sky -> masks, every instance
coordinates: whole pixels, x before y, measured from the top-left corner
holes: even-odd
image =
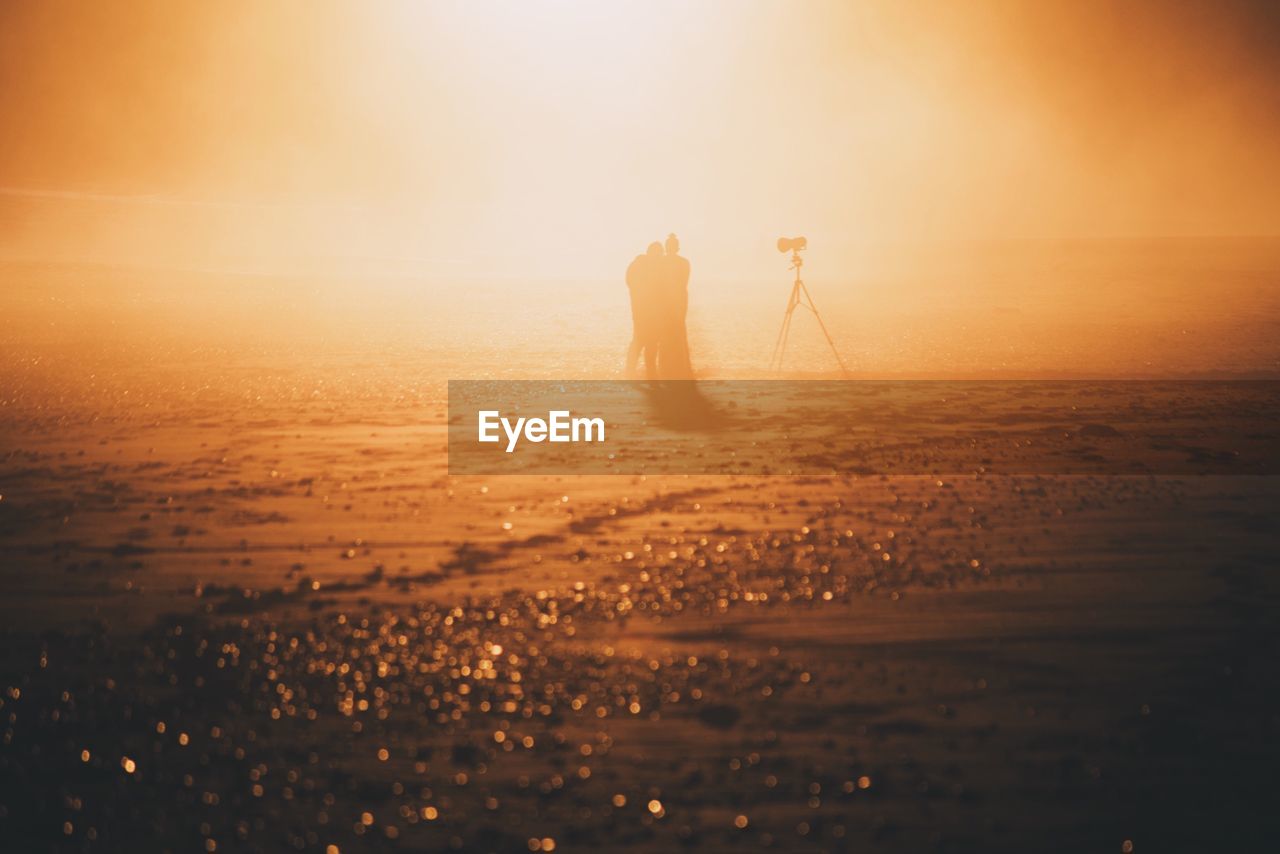
[[[612,277],[650,241],[676,230],[705,275],[732,281],[778,261],[772,243],[779,234],[805,233],[828,265],[853,268],[884,247],[920,242],[1079,237],[1280,234],[1280,7],[1273,3],[1136,2],[1006,3],[804,2],[607,3],[555,0],[543,3],[13,3],[0,5],[0,251],[268,269],[340,269],[521,280]]]

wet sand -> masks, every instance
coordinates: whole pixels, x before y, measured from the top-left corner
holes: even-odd
[[[302,381],[251,397],[213,390],[86,402],[23,398],[5,406],[0,498],[3,738],[0,742],[0,834],[9,850],[713,850],[1224,850],[1258,850],[1277,834],[1271,767],[1280,758],[1275,514],[1280,500],[1275,477],[1081,474],[718,476],[449,476],[443,384],[424,383],[414,395],[309,391]]]

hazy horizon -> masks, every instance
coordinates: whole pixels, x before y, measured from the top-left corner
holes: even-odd
[[[106,339],[239,341],[244,346],[362,340],[369,356],[394,341],[421,352],[473,351],[480,366],[536,358],[549,369],[615,370],[629,323],[623,269],[647,243],[677,232],[692,263],[690,330],[704,371],[750,371],[766,360],[791,277],[775,238],[802,233],[810,239],[805,277],[854,366],[877,372],[1275,372],[1280,295],[1280,192],[1280,54],[1280,14],[1268,3],[967,4],[960,9],[921,3],[560,3],[384,3],[371,8],[244,3],[212,10],[143,1],[92,10],[55,3],[0,8],[0,107],[12,120],[0,143],[0,246],[9,337],[48,352],[80,350],[87,327]],[[808,355],[802,326],[796,369],[828,370],[820,347]],[[29,262],[100,265],[82,275],[21,267]]]

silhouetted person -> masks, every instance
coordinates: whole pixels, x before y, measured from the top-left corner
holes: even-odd
[[[633,335],[627,355],[626,370],[629,375],[635,375],[640,355],[643,351],[647,378],[656,379],[658,375],[658,356],[663,319],[663,278],[666,270],[662,244],[653,241],[649,246],[645,254],[637,256],[627,268],[626,281],[630,294],[633,324]]]
[[[663,269],[661,291],[662,295],[661,328],[659,334],[660,371],[664,379],[689,379],[693,375],[689,353],[686,323],[688,300],[688,285],[691,271],[690,262],[679,254],[680,243],[675,234],[669,234],[665,246],[666,255],[661,259]]]

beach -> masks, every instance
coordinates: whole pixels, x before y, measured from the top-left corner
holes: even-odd
[[[979,418],[932,420],[936,407],[901,405],[864,471],[769,475],[449,474],[444,382],[396,383],[380,367],[252,366],[218,371],[123,363],[119,374],[29,385],[5,405],[0,535],[4,541],[0,827],[25,850],[649,850],[688,846],[706,850],[1182,850],[1263,845],[1277,830],[1266,816],[1276,720],[1276,480],[1181,448],[1182,468],[1123,474],[1104,456],[1072,455],[1081,471],[1027,463],[991,424],[1044,438],[1046,425],[1025,415],[1056,411],[1064,392],[1055,382],[983,387]],[[936,447],[939,428],[965,448],[980,441],[987,472],[940,458],[893,476],[879,470],[906,438]],[[1143,384],[1142,412],[1186,399],[1187,385]],[[1059,441],[1105,444],[1106,430]],[[1265,421],[1244,431],[1267,448]]]

